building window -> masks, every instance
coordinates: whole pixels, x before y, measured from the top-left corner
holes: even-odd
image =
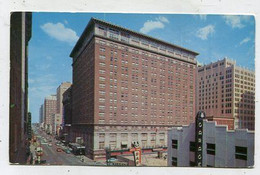
[[[235,149],[235,158],[238,159],[243,160],[247,160],[247,147],[242,147],[236,146]]]
[[[105,48],[101,47],[100,48],[99,50],[102,52],[105,52]]]
[[[114,29],[111,29],[110,27],[109,32],[109,36],[110,38],[118,40],[119,33],[120,32]]]
[[[99,57],[101,60],[105,60],[106,57],[104,55],[100,55]]]
[[[105,113],[104,112],[100,112],[99,115],[99,117],[104,117],[105,115]]]
[[[173,149],[177,149],[178,147],[178,140],[172,140],[172,147]]]
[[[176,166],[177,168],[177,158],[176,157],[172,157],[172,166]]]
[[[215,155],[215,144],[213,144],[207,143],[207,154],[214,155]]]
[[[195,152],[196,148],[196,146],[195,142],[190,142],[190,152]]]
[[[151,133],[151,141],[155,141],[156,139],[156,133]]]
[[[103,143],[105,142],[99,142],[99,149],[104,149],[105,144]]]
[[[112,151],[113,150],[116,148],[116,143],[117,145],[116,141],[110,141],[109,143],[109,147]]]
[[[100,119],[99,122],[99,124],[104,124],[105,122],[105,120],[104,119]]]
[[[100,132],[99,137],[100,140],[105,139],[105,134],[103,133],[101,133]]]

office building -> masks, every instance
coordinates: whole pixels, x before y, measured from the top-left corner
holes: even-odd
[[[195,87],[196,57],[198,53],[176,45],[106,22],[92,18],[70,54],[73,59],[72,117],[72,139],[82,138],[86,147],[86,155],[91,158],[96,159],[104,156],[104,148],[108,147],[113,150],[130,149],[132,141],[139,141],[141,148],[151,148],[166,147],[167,141],[167,129],[172,126],[188,124],[194,121],[195,111]]]
[[[74,142],[72,141],[70,136],[71,134],[70,130],[72,122],[72,109],[71,111],[72,105],[71,107],[72,101],[72,86],[66,90],[63,94],[63,116],[62,131],[62,135],[63,137],[66,142]]]
[[[51,125],[52,131],[52,135],[57,135],[58,137],[60,130],[61,126],[61,122],[62,118],[60,114],[52,114],[51,121],[52,119],[51,123],[52,121]]]
[[[56,126],[55,133],[59,133],[60,128],[63,122],[63,117],[62,119],[63,113],[63,102],[62,104],[63,99],[63,95],[65,91],[69,88],[70,88],[71,84],[70,82],[64,82],[57,88],[56,92],[57,102],[56,114],[59,114],[56,117]]]
[[[210,64],[198,67],[197,81],[196,90],[197,88],[196,107],[196,111],[202,110],[207,114],[208,120],[216,121],[219,124],[227,124],[229,129],[240,128],[246,128],[250,130],[254,130],[255,122],[255,79],[255,74],[254,72],[236,65],[236,62],[226,58]]]
[[[44,117],[44,105],[42,104],[39,110],[39,122],[40,124],[43,123],[44,119],[43,121]]]
[[[9,126],[10,130],[9,141],[9,159],[11,163],[26,163],[26,149],[28,148],[29,144],[27,137],[28,131],[27,132],[28,120],[28,44],[31,37],[32,14],[23,12],[15,12],[11,14],[10,37],[10,113]]]
[[[189,124],[191,125],[180,127],[175,127],[168,132],[168,166],[187,167],[227,167],[231,168],[236,167],[242,168],[254,166],[254,131],[249,131],[246,129],[228,130],[227,125],[216,125],[217,121],[207,121],[203,116],[197,115],[197,119],[195,123]],[[205,114],[203,114],[206,118]]]
[[[57,100],[56,95],[51,95],[46,97],[45,96],[44,105],[44,115],[45,115],[44,117],[45,131],[50,134],[52,133],[54,128],[53,127],[53,118],[56,113]]]
[[[65,91],[69,88],[70,88],[71,84],[70,82],[63,82],[57,89],[57,108],[56,113],[61,115],[62,117],[63,113],[63,102],[62,104],[63,99],[63,95]]]

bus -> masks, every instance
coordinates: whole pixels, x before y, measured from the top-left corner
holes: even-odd
[[[72,150],[72,153],[75,155],[85,155],[85,146],[79,145],[81,144],[74,143],[70,143],[69,146]]]

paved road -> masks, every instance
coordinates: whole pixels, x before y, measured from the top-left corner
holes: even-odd
[[[68,154],[64,152],[63,151],[59,152],[56,151],[57,147],[55,144],[55,141],[57,141],[44,133],[40,131],[38,131],[37,130],[36,135],[45,137],[43,138],[48,138],[47,141],[51,139],[53,141],[51,142],[44,142],[44,139],[38,137],[37,140],[40,144],[43,149],[43,155],[41,158],[41,160],[46,160],[46,164],[49,165],[89,165],[93,165],[94,162],[90,159],[86,161],[86,157],[85,160],[85,162],[82,162],[79,156],[75,156],[74,154]],[[48,143],[52,143],[52,146],[49,146]]]
[[[68,154],[62,151],[63,152],[57,152],[56,149],[57,147],[54,145],[51,147],[46,144],[45,144],[43,145],[42,145],[44,152],[43,157],[42,155],[42,160],[46,160],[46,163],[50,165],[87,165],[87,164],[82,162],[79,158],[72,154]]]

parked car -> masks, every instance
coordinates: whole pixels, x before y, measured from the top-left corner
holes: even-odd
[[[50,143],[47,145],[51,147],[53,145]]]
[[[113,158],[108,159],[108,162],[113,162],[118,160],[118,159],[111,157]]]
[[[62,150],[59,146],[56,150],[58,152],[62,152]]]
[[[71,152],[69,149],[65,149],[65,151],[64,152],[68,154],[72,153]]]
[[[61,148],[64,152],[67,148],[65,146],[61,146]]]

